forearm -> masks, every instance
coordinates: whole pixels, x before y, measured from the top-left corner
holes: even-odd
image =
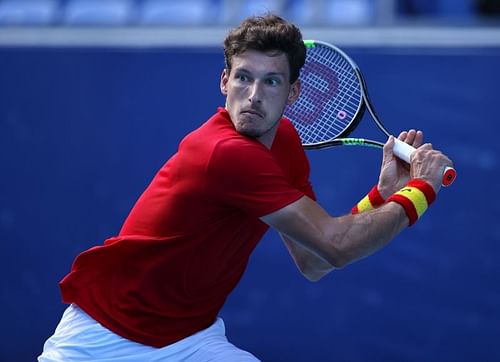
[[[431,145],[425,144],[412,153],[410,171],[402,169],[392,153],[393,138],[390,138],[384,147],[384,160],[379,184],[380,199],[386,201],[383,205],[375,209],[377,202],[369,197],[356,207],[355,214],[332,218],[318,203],[306,196],[270,214],[261,217],[261,220],[289,237],[290,242],[285,242],[301,270],[306,270],[311,279],[317,279],[334,268],[339,268],[372,254],[383,247],[397,235],[404,228],[416,222],[434,200],[441,186],[443,169],[453,163],[440,152],[432,149]],[[412,178],[407,181],[408,175]]]
[[[408,225],[408,219],[402,207],[396,203],[390,202],[377,209],[355,215],[348,215],[331,219],[329,227],[330,231],[329,243],[335,252],[335,266],[341,267],[370,255],[382,248],[388,243],[403,229]]]
[[[340,268],[356,260],[366,257],[383,247],[397,234],[408,225],[408,218],[403,207],[395,202],[389,202],[374,210],[360,214],[337,217],[331,217],[318,203],[305,196],[295,202],[275,212],[260,218],[266,223],[282,234],[288,236],[291,241],[298,244],[300,248],[291,248],[292,256],[294,250],[306,255],[295,255],[294,259],[313,277],[308,279],[317,279],[318,275],[323,275],[334,268]]]
[[[335,268],[340,268],[354,261],[372,254],[386,244],[408,224],[407,219],[401,207],[395,203],[390,203],[376,210],[355,215],[348,215],[340,217],[331,217],[320,209],[316,209],[315,223],[309,223],[302,220],[288,225],[289,234],[280,233],[286,246],[299,269],[307,279],[315,282]],[[315,241],[311,243],[304,237],[300,237],[300,232],[314,236]],[[287,235],[296,235],[295,239]],[[303,201],[309,204],[309,199]]]

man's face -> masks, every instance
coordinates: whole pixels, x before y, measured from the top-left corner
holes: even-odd
[[[290,86],[290,72],[286,54],[274,52],[266,53],[254,50],[248,50],[243,53],[232,58],[232,68],[230,74],[224,69],[221,78],[221,91],[226,97],[226,108],[237,131],[244,135],[256,138],[270,148],[280,119],[287,103],[291,103],[298,97],[300,85],[298,81]]]

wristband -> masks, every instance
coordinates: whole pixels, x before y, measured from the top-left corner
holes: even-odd
[[[406,186],[388,198],[388,202],[392,201],[402,205],[409,220],[409,226],[413,225],[422,215],[427,209],[430,204],[435,201],[436,195],[434,189],[426,181],[419,179],[413,179],[408,182]]]
[[[386,202],[381,195],[378,190],[377,185],[375,185],[365,197],[361,200],[352,208],[351,213],[356,214],[371,210],[380,206]]]

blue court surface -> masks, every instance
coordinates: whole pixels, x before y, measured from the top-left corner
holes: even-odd
[[[375,108],[389,129],[395,132],[413,127],[424,129],[427,140],[453,158],[459,176],[453,186],[440,192],[437,201],[416,225],[405,231],[381,252],[333,273],[318,283],[310,283],[300,275],[276,233],[270,230],[251,259],[246,275],[228,300],[221,314],[226,323],[230,340],[266,361],[399,361],[412,362],[500,361],[500,242],[498,181],[500,177],[499,115],[500,48],[345,48],[364,72]],[[4,48],[0,48],[0,235],[2,250],[0,294],[3,326],[0,361],[32,361],[54,329],[64,309],[57,286],[78,253],[117,233],[128,211],[157,170],[174,151],[182,136],[202,123],[223,101],[218,86],[224,59],[219,48]],[[381,152],[375,149],[339,148],[308,152],[312,169],[312,180],[320,203],[334,215],[346,214],[377,180]],[[367,117],[354,135],[381,139],[379,133]]]

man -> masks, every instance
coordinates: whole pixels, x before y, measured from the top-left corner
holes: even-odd
[[[136,203],[118,235],[80,254],[75,261],[71,271],[60,284],[64,302],[70,304],[54,334],[46,343],[39,361],[257,361],[253,355],[236,347],[227,341],[222,320],[217,316],[228,295],[240,280],[252,251],[270,225],[279,232],[298,267],[309,280],[317,280],[333,269],[342,267],[381,248],[412,221],[406,205],[394,199],[372,211],[332,218],[316,202],[309,180],[309,165],[298,136],[290,122],[282,117],[285,106],[298,98],[300,91],[299,72],[305,61],[305,49],[299,29],[276,16],[248,18],[227,36],[224,43],[226,65],[221,76],[220,88],[226,99],[226,105],[180,143],[178,151],[162,168]],[[392,153],[394,139],[390,139],[384,147],[381,175],[376,190],[380,199],[386,199],[406,184],[410,177],[419,179],[431,194],[438,191],[443,170],[452,162],[429,144],[422,145],[423,133],[412,130],[401,134],[400,138],[417,147],[408,172]]]

